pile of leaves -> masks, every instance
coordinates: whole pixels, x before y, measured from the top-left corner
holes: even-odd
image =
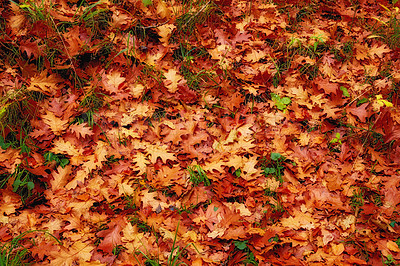
[[[400,85],[400,15],[397,1],[346,1],[153,0],[28,0],[24,1],[3,1],[0,7],[0,147],[0,260],[59,265],[255,265],[394,265],[400,263],[400,145],[399,89]]]

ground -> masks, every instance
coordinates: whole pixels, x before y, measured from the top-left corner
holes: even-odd
[[[20,265],[25,262],[40,265],[242,265],[399,265],[400,261],[400,146],[399,90],[400,86],[400,15],[397,1],[278,1],[112,0],[96,1],[68,0],[4,2],[0,8],[0,97],[0,192],[0,265]]]

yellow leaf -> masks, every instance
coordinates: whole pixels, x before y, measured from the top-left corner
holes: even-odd
[[[392,241],[388,241],[386,245],[389,250],[396,252],[400,252],[400,250],[396,242]]]
[[[157,28],[158,33],[161,37],[160,41],[167,44],[169,39],[171,36],[173,31],[176,27],[175,25],[171,24],[164,24],[166,25],[162,25]]]
[[[159,231],[161,235],[162,235],[164,240],[169,240],[167,239],[174,241],[174,240],[176,236],[176,240],[178,240],[181,238],[179,237],[174,233],[176,232],[172,232],[162,227],[159,227]]]
[[[172,161],[176,160],[174,153],[171,153],[167,151],[167,146],[160,143],[161,144],[155,145],[150,145],[152,144],[147,145],[147,152],[150,157],[150,160],[153,164],[156,163],[158,157],[161,158],[164,163],[166,163],[167,160],[172,160]]]
[[[332,244],[332,250],[333,254],[337,256],[342,254],[344,250],[344,246],[343,243],[339,243],[341,244]]]
[[[135,164],[134,168],[132,169],[135,171],[139,171],[139,175],[140,175],[146,172],[147,165],[151,163],[150,162],[147,158],[143,153],[138,152],[137,154],[133,156],[133,161]]]
[[[377,102],[380,106],[393,107],[393,104],[390,102],[386,100],[384,100],[382,99],[382,95],[376,95],[376,98]]]
[[[255,86],[246,86],[242,88],[248,91],[253,95],[257,95],[258,90],[255,88],[253,87]]]

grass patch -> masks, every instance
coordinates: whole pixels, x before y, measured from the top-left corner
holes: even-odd
[[[19,194],[23,203],[24,203],[24,205],[26,200],[33,195],[33,191],[35,187],[35,183],[39,180],[40,176],[37,176],[31,173],[20,165],[18,165],[16,169],[12,174],[6,175],[0,175],[0,189],[4,188],[10,179],[13,180],[12,189],[13,192]]]
[[[207,176],[204,170],[199,165],[195,165],[190,167],[188,167],[187,170],[189,171],[190,179],[194,186],[197,186],[201,184],[199,183],[203,183],[206,187],[207,186],[211,185],[211,181]]]
[[[10,266],[29,265],[32,260],[31,254],[29,250],[20,243],[26,240],[30,241],[34,243],[32,239],[27,237],[27,235],[36,232],[42,232],[50,236],[57,241],[57,243],[61,245],[61,243],[56,237],[49,233],[45,231],[39,230],[30,230],[32,231],[27,231],[14,238],[10,241],[6,243],[0,245],[0,266]]]

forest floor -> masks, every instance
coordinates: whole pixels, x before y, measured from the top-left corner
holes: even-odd
[[[398,111],[400,103],[400,14],[398,1],[346,0],[331,1],[151,0],[105,0],[101,1],[69,0],[2,1],[0,8],[0,194],[0,265],[20,265],[27,263],[46,265],[285,265],[400,265],[400,116]]]

